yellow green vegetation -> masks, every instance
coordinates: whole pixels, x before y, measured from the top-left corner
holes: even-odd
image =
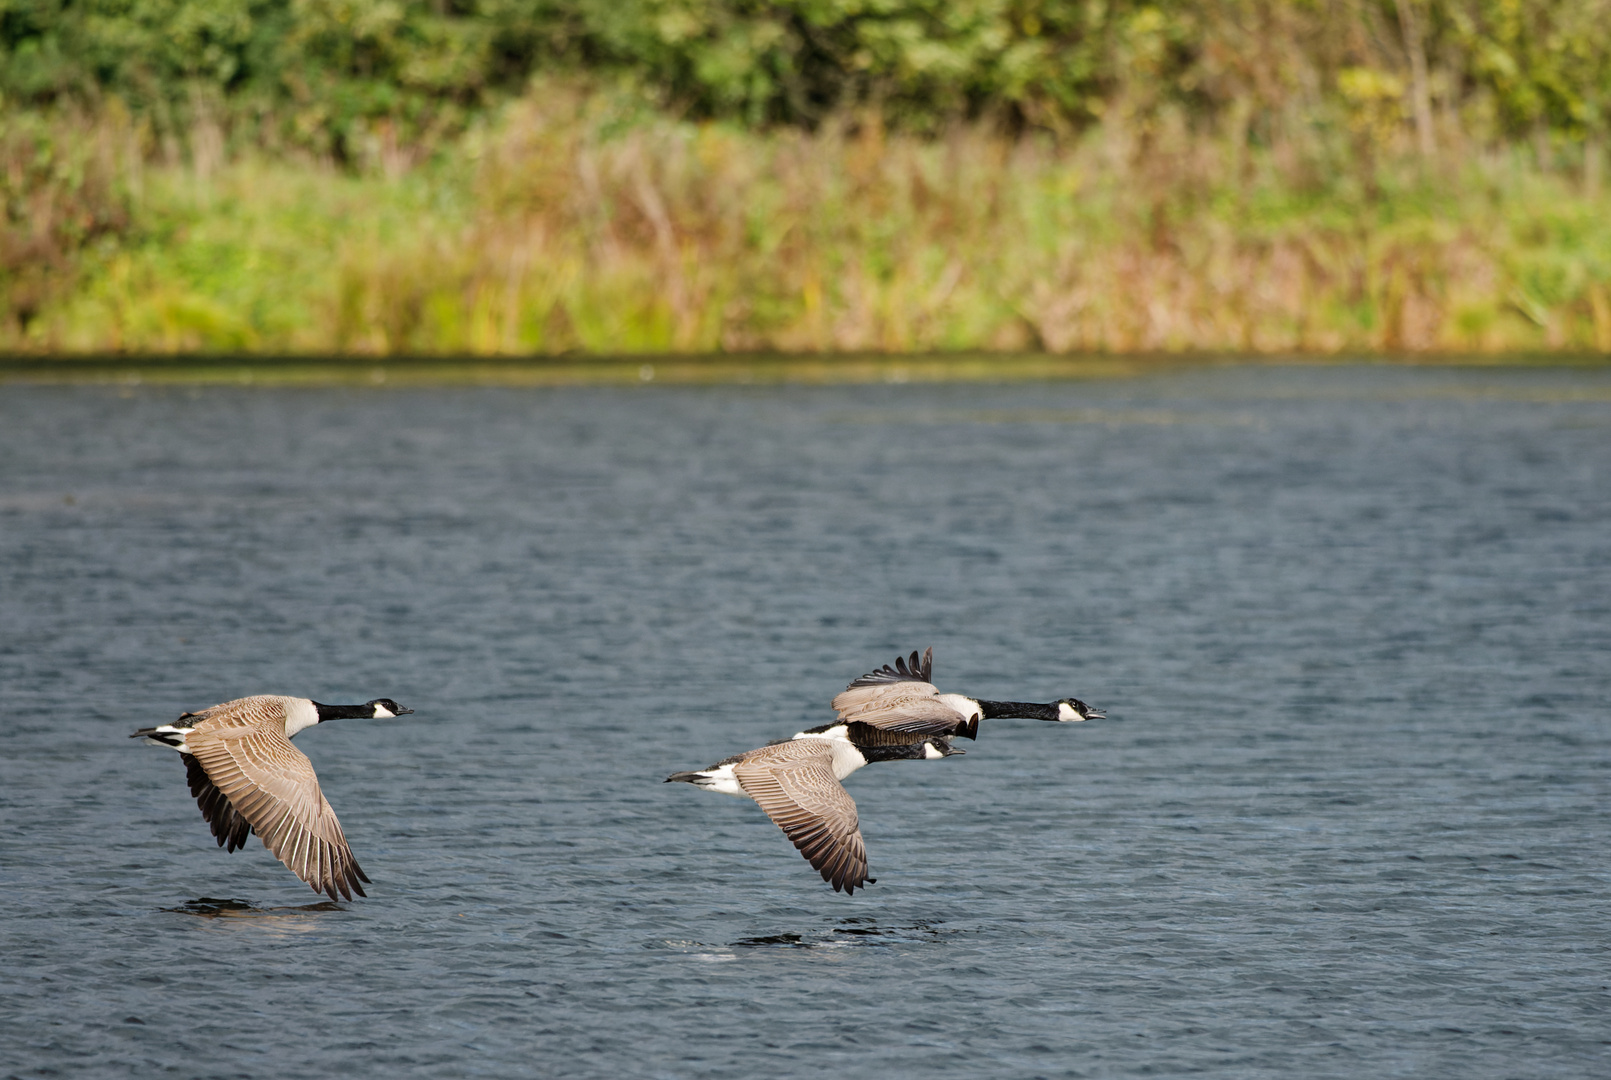
[[[990,350],[1348,352],[1611,351],[1611,199],[1603,175],[1611,86],[1611,0],[1369,0],[1346,4],[1252,0],[895,0],[872,6],[857,0],[461,0],[0,0],[0,349],[12,351],[480,354]]]
[[[933,137],[887,133],[875,122],[762,132],[623,111],[617,98],[549,85],[507,108],[496,123],[467,134],[436,162],[389,175],[250,153],[209,166],[144,164],[133,133],[108,120],[85,125],[62,159],[83,183],[38,186],[38,213],[85,238],[53,293],[50,258],[25,262],[0,339],[11,350],[464,353],[1031,349],[1055,350],[1446,351],[1611,349],[1611,198],[1585,190],[1580,175],[1540,171],[1527,150],[1472,151],[1427,162],[1411,152],[1380,154],[1363,170],[1351,138],[1261,147],[1223,137],[1099,126],[1078,139],[1001,135],[974,124]]]

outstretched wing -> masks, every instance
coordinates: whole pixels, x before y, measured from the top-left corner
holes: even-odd
[[[898,658],[893,668],[888,665],[855,680],[831,702],[841,721],[858,721],[886,730],[922,735],[959,735],[972,738],[976,731],[978,717],[966,717],[940,699],[938,689],[930,682],[932,667],[932,649],[927,649],[921,658],[913,651],[909,660]]]
[[[734,773],[743,789],[753,798],[835,890],[853,894],[855,889],[872,883],[854,802],[832,773],[831,755],[818,751],[794,760],[747,762],[734,766]]]
[[[336,899],[365,894],[360,884],[369,880],[354,859],[333,809],[323,796],[310,761],[279,732],[253,727],[214,727],[189,735],[187,745],[206,777],[238,816],[246,821],[278,859],[315,890]]]

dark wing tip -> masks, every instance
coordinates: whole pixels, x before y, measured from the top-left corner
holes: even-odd
[[[875,881],[867,876],[865,863],[857,867],[857,861],[849,850],[839,847],[830,839],[824,838],[820,846],[810,850],[802,847],[802,852],[809,859],[825,881],[837,892],[842,891],[847,895],[853,895],[856,888]]]
[[[826,872],[824,876],[836,891],[842,891],[847,895],[853,895],[857,887],[863,888],[876,883],[876,879],[862,875],[858,881],[855,876],[847,867],[843,872],[830,879]]]
[[[932,682],[932,646],[921,656],[914,650],[909,657],[897,657],[893,667],[887,664],[854,680],[848,685],[848,689],[907,681]]]

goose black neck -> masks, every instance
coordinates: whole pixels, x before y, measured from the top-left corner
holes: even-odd
[[[371,705],[327,705],[314,702],[320,723],[331,720],[344,719],[360,719],[373,718],[375,708]]]
[[[912,759],[922,759],[926,756],[924,742],[893,745],[863,745],[856,747],[868,763],[882,761]]]
[[[984,719],[1009,718],[1022,718],[1055,721],[1059,720],[1059,709],[1057,704],[1047,704],[1016,702],[1003,702],[980,700],[979,703]]]

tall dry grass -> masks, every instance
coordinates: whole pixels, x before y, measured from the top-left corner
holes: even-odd
[[[142,164],[140,133],[125,111],[113,107],[94,117],[72,111],[44,114],[0,107],[0,341],[24,341],[39,315],[81,283],[86,251],[102,241],[115,241],[130,225],[133,201],[139,193]]]
[[[452,158],[402,176],[343,177],[315,166],[247,161],[146,186],[147,238],[106,259],[83,290],[10,342],[36,348],[503,354],[747,351],[984,350],[1112,351],[1229,350],[1257,352],[1611,350],[1611,198],[1586,191],[1578,176],[1539,169],[1528,149],[1480,149],[1448,141],[1437,165],[1422,162],[1405,128],[1318,127],[1261,147],[1239,133],[1199,134],[1165,120],[1128,127],[1117,119],[1078,142],[1006,138],[983,127],[960,127],[936,139],[887,135],[874,120],[763,134],[631,112],[599,94],[549,84],[510,109],[496,126],[467,135]]]
[[[458,233],[422,235],[416,250],[348,252],[336,342],[343,348],[464,352],[1028,349],[1050,350],[1471,351],[1611,348],[1611,202],[1583,194],[1572,177],[1542,174],[1518,153],[1469,153],[1434,171],[1403,146],[1388,146],[1364,162],[1354,139],[1260,150],[1179,129],[1137,137],[1113,128],[1071,145],[1003,138],[982,128],[960,128],[937,140],[887,136],[876,123],[762,135],[655,120],[613,135],[581,96],[524,101],[477,150],[473,219]]]

